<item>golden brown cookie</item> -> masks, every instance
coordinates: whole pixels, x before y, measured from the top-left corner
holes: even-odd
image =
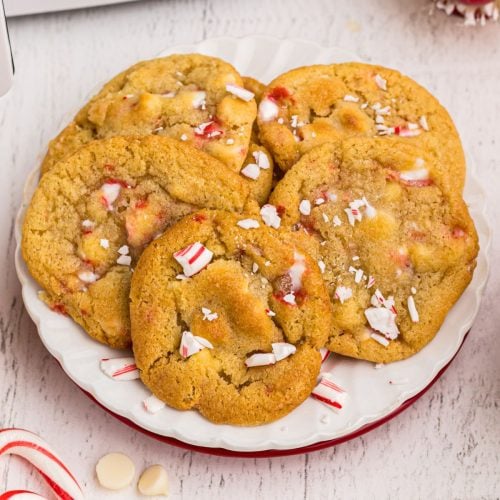
[[[460,296],[472,278],[478,247],[476,231],[460,194],[447,189],[440,176],[439,166],[427,151],[399,138],[353,138],[337,144],[328,143],[311,150],[289,171],[275,189],[270,200],[282,214],[282,226],[293,228],[295,236],[318,262],[328,287],[334,311],[334,325],[328,345],[332,351],[349,356],[379,362],[389,362],[405,358],[417,352],[434,337],[449,310]]]
[[[248,207],[249,193],[238,175],[207,154],[181,142],[164,137],[148,136],[143,138],[119,137],[91,142],[60,163],[43,176],[27,211],[23,229],[22,249],[24,258],[32,275],[45,290],[45,301],[55,309],[66,312],[94,338],[113,347],[127,347],[130,343],[129,306],[128,299],[131,275],[140,255],[147,244],[180,218],[202,207],[221,208],[238,212]]]
[[[424,149],[433,156],[438,174],[448,179],[453,188],[462,192],[465,174],[465,161],[459,137],[449,114],[429,92],[412,80],[396,71],[384,67],[358,63],[310,66],[294,69],[278,77],[267,86],[259,106],[258,121],[261,141],[270,151],[280,169],[287,170],[305,153],[320,144],[354,136],[371,137],[378,135],[385,137],[398,136],[408,142]]]
[[[315,385],[321,362],[318,348],[324,345],[331,327],[331,309],[327,291],[315,262],[296,248],[281,241],[281,233],[266,226],[261,219],[218,211],[202,211],[177,223],[144,251],[133,277],[131,292],[131,314],[134,355],[143,381],[157,397],[176,409],[195,409],[213,422],[240,425],[256,425],[275,420],[285,415],[306,399]]]
[[[51,142],[42,166],[42,173],[46,172],[57,162],[91,140],[120,135],[152,135],[168,136],[187,142],[217,158],[234,170],[238,171],[247,155],[252,126],[256,115],[256,105],[252,94],[244,89],[241,77],[231,65],[219,59],[198,54],[183,54],[141,62],[124,71],[107,83],[97,95],[79,111],[74,120]]]

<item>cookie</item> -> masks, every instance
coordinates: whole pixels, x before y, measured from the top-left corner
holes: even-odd
[[[266,226],[263,221],[220,211],[203,211],[180,221],[146,249],[141,258],[132,279],[131,298],[132,337],[135,359],[143,381],[157,397],[173,407],[182,410],[195,409],[212,422],[239,425],[256,425],[275,420],[288,413],[306,399],[315,385],[321,362],[318,348],[324,345],[331,326],[331,308],[325,285],[314,261],[297,249],[281,240],[281,232]]]
[[[148,136],[143,138],[118,137],[91,142],[60,163],[43,176],[27,211],[24,223],[22,245],[23,256],[32,275],[45,290],[44,300],[54,309],[68,314],[94,338],[113,347],[126,348],[130,343],[130,328],[128,299],[131,275],[140,255],[147,244],[180,218],[200,208],[207,207],[242,211],[251,200],[246,186],[242,185],[240,177],[211,156],[188,145],[165,137]]]
[[[234,170],[240,169],[247,154],[253,124],[256,114],[256,105],[252,93],[244,89],[241,77],[231,65],[219,59],[198,54],[172,55],[172,56],[141,62],[124,71],[107,83],[97,95],[81,109],[74,119],[50,144],[42,166],[42,173],[46,172],[55,164],[91,140],[121,135],[131,135],[140,136],[153,134],[175,138],[189,143],[215,157]]]
[[[328,344],[330,350],[347,356],[385,363],[405,358],[417,352],[434,337],[449,310],[458,299],[472,278],[478,247],[476,231],[460,194],[449,191],[439,175],[439,166],[428,152],[409,142],[398,138],[352,138],[337,144],[327,143],[311,150],[288,172],[274,190],[270,200],[282,214],[282,226],[294,229],[296,238],[318,262],[328,289],[334,312],[334,326]]]
[[[269,149],[280,169],[287,170],[305,153],[320,144],[354,136],[367,137],[379,136],[388,137],[397,136],[410,143],[425,149],[433,156],[437,174],[449,180],[451,186],[461,192],[463,188],[465,173],[465,162],[460,140],[449,114],[429,92],[412,80],[396,71],[382,67],[359,63],[346,63],[333,65],[315,65],[292,70],[278,77],[269,84],[259,105],[258,122],[262,143]]]
[[[245,76],[242,77],[244,88],[252,92],[258,105],[265,90],[266,85],[252,77]]]
[[[269,197],[273,183],[274,175],[274,163],[271,155],[265,147],[257,143],[251,142],[249,147],[247,156],[240,171],[240,173],[248,187],[250,193],[259,205],[263,205]]]

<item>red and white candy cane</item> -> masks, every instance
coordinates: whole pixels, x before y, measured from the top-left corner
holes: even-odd
[[[329,357],[331,353],[327,348],[320,348],[319,351],[322,359],[322,363],[326,362],[326,361]]]
[[[47,500],[46,497],[30,491],[24,490],[12,490],[4,493],[0,495],[0,500]]]
[[[124,358],[105,358],[101,359],[100,366],[101,369],[106,375],[115,380],[125,381],[134,380],[139,378],[139,373],[133,357],[126,357]]]
[[[18,455],[31,463],[43,477],[59,499],[64,500],[83,500],[84,497],[81,488],[73,475],[59,457],[41,437],[27,430],[14,428],[8,428],[6,429],[0,429],[0,456],[10,454]]]
[[[211,261],[213,257],[213,253],[202,244],[199,242],[195,242],[173,254],[174,259],[182,266],[184,275],[190,277],[204,269]]]
[[[312,396],[336,411],[342,410],[345,404],[347,397],[347,392],[333,381],[330,374],[324,374],[319,383],[312,392]]]

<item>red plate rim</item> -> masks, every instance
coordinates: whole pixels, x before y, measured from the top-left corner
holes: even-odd
[[[163,436],[156,434],[139,426],[127,418],[115,413],[100,403],[88,392],[83,389],[74,382],[77,386],[85,395],[108,413],[126,425],[140,432],[161,442],[180,448],[205,454],[224,457],[249,458],[265,458],[289,456],[308,453],[321,450],[330,447],[338,445],[363,435],[391,420],[409,407],[426,393],[444,373],[453,361],[461,349],[466,339],[470,332],[470,329],[464,337],[461,345],[450,361],[443,367],[429,384],[417,394],[404,402],[397,408],[383,417],[375,421],[365,425],[353,432],[331,440],[323,441],[302,447],[282,450],[274,449],[250,452],[228,450],[224,448],[213,448],[194,445],[180,441],[174,438]]]

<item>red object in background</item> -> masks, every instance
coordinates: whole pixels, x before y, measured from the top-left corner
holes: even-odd
[[[492,0],[460,0],[460,3],[467,5],[474,5],[479,6],[491,3]]]

